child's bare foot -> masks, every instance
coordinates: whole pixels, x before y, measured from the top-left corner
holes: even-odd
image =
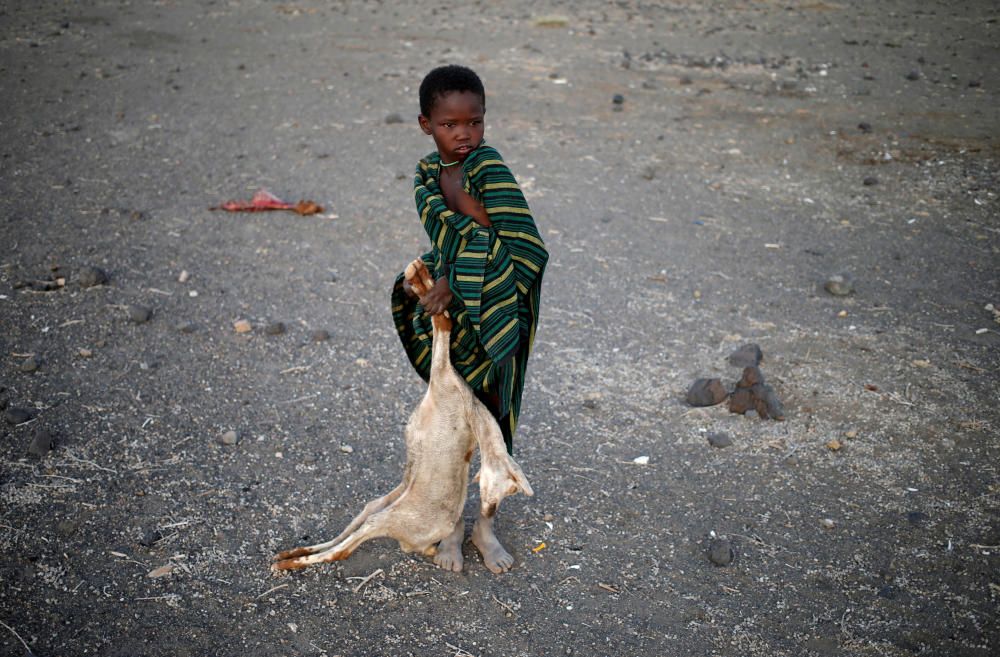
[[[481,515],[475,523],[471,538],[473,543],[481,553],[484,563],[491,572],[498,574],[509,571],[513,565],[514,559],[499,542],[493,530],[493,519]]]
[[[461,572],[463,567],[464,560],[461,549],[464,536],[464,520],[460,517],[456,523],[455,528],[452,533],[440,542],[437,547],[437,552],[433,559],[434,563],[439,567],[446,570],[450,570],[454,572]]]

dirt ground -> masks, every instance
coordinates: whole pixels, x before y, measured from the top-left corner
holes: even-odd
[[[1000,652],[1000,324],[990,305],[1000,308],[1000,13],[995,3],[809,1],[404,3],[237,0],[34,2],[0,3],[0,232],[0,550],[0,654],[62,656],[476,655],[983,656]],[[455,62],[475,67],[487,86],[487,136],[520,180],[551,253],[516,453],[537,495],[506,500],[497,529],[517,561],[510,574],[492,576],[468,543],[463,574],[444,572],[386,540],[370,542],[346,561],[276,578],[267,569],[273,551],[334,536],[366,501],[391,489],[402,476],[402,427],[423,391],[394,334],[387,298],[394,274],[426,247],[410,195],[413,166],[433,146],[416,124],[418,80],[434,65]],[[727,356],[751,341],[763,349],[762,371],[786,406],[783,423],[687,405],[684,393],[698,377],[740,378]],[[207,208],[264,187],[287,200],[313,199],[327,208],[319,215],[221,213]],[[836,297],[823,284],[838,272],[853,277],[853,293]],[[108,273],[107,283],[88,287],[91,266]]]

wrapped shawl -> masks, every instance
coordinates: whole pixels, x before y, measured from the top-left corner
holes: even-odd
[[[528,358],[539,316],[540,286],[548,255],[519,186],[498,152],[483,143],[462,162],[464,190],[483,204],[493,226],[483,228],[470,217],[448,210],[439,186],[440,156],[435,152],[418,162],[414,180],[416,208],[433,249],[421,257],[436,278],[447,277],[453,298],[449,311],[455,324],[451,336],[451,362],[462,377],[479,393],[494,393],[499,397],[498,421],[510,421],[504,436],[512,437],[517,425]],[[425,380],[429,380],[432,331],[430,319],[416,300],[404,294],[402,273],[396,279],[392,294],[392,312],[397,331],[412,365]]]

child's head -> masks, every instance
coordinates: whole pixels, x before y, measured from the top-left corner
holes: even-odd
[[[448,65],[434,69],[425,76],[419,88],[419,98],[421,114],[425,117],[430,117],[436,103],[442,98],[452,92],[471,92],[479,96],[484,112],[485,110],[485,91],[482,82],[476,73],[467,67],[456,65]]]
[[[423,80],[420,87],[421,114],[418,119],[423,132],[433,137],[443,163],[462,161],[482,142],[484,133],[485,95],[484,88],[478,76],[466,67],[451,65],[434,69]]]

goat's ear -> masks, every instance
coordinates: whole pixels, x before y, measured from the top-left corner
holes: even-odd
[[[508,473],[511,478],[516,484],[520,491],[527,496],[533,496],[534,492],[524,473],[516,463],[512,463],[512,467],[509,469]]]

